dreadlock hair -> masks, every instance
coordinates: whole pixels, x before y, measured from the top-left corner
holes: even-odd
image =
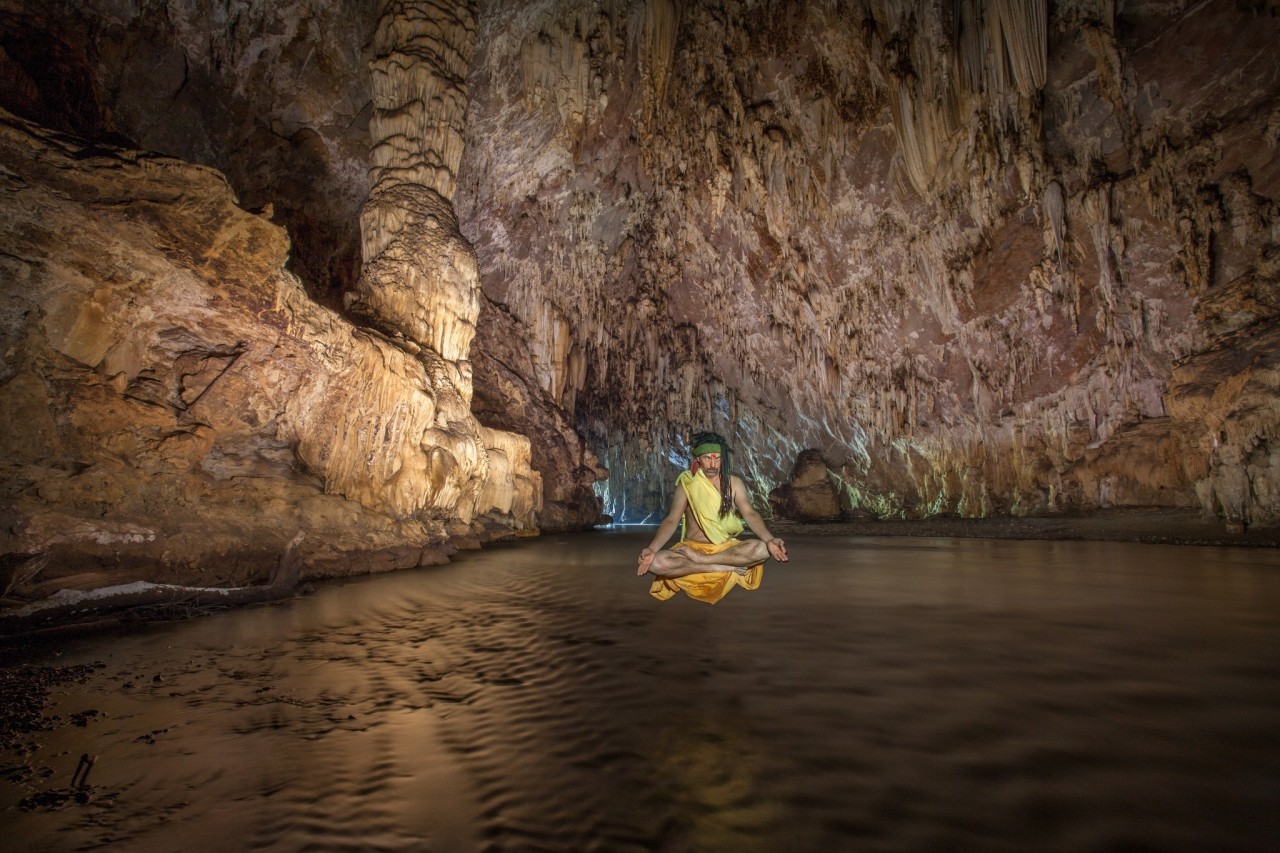
[[[730,449],[725,438],[715,432],[698,432],[693,435],[690,441],[690,447],[691,451],[701,445],[706,444],[716,444],[720,446],[721,469],[721,493],[722,499],[718,516],[723,517],[734,511],[730,472]],[[696,471],[697,465],[695,456],[692,468]]]

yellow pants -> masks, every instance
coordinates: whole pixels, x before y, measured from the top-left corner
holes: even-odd
[[[685,592],[690,598],[710,604],[718,603],[735,585],[751,590],[758,588],[762,580],[764,563],[750,566],[745,575],[734,572],[720,571],[699,572],[675,578],[657,578],[651,583],[650,594],[660,601],[666,601],[680,591]],[[719,544],[705,543],[685,540],[679,543],[671,550],[686,548],[708,555],[718,553],[741,543],[739,539],[729,539]]]

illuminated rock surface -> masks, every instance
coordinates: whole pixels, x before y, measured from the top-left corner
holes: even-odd
[[[8,559],[7,593],[94,584],[144,573],[208,585],[245,583],[271,570],[289,538],[302,529],[309,574],[344,574],[441,561],[455,545],[534,528],[541,491],[529,463],[528,439],[479,426],[438,355],[358,328],[307,298],[295,277],[283,269],[288,242],[284,229],[238,207],[222,176],[205,167],[132,151],[91,149],[0,113],[0,162],[3,184],[5,383],[0,387]],[[44,560],[39,574],[23,571],[22,557]]]
[[[468,11],[427,4],[391,4],[380,21],[374,42],[371,194],[362,214],[364,271],[346,305],[357,316],[433,350],[455,371],[454,383],[469,403],[471,395],[469,355],[479,308],[478,279],[474,252],[461,234],[451,204],[461,152],[466,96],[464,83],[475,27]]]
[[[1037,514],[1132,506],[1196,508],[1238,526],[1280,521],[1277,390],[1280,68],[1271,58],[1280,20],[1268,4],[1131,2],[789,3],[480,0],[474,4],[166,1],[143,8],[101,0],[66,8],[5,0],[0,106],[78,142],[6,122],[4,233],[7,565],[20,566],[71,538],[89,561],[117,549],[207,568],[226,554],[274,554],[300,524],[334,553],[373,549],[390,566],[448,533],[470,543],[485,512],[518,529],[580,530],[605,512],[635,520],[663,511],[686,434],[705,426],[728,434],[759,506],[809,447],[826,460],[841,514],[892,516]],[[203,167],[125,150],[153,150]]]

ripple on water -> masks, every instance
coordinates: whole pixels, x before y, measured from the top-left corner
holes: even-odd
[[[1276,846],[1280,740],[1273,727],[1280,705],[1280,559],[1275,555],[1105,544],[792,539],[793,563],[769,568],[761,591],[734,594],[714,608],[680,599],[657,604],[630,570],[643,533],[541,541],[468,555],[451,566],[322,586],[315,597],[63,648],[61,661],[102,660],[106,665],[85,684],[62,687],[52,709],[65,714],[94,706],[102,714],[47,734],[34,762],[65,779],[82,751],[97,753],[90,804],[25,814],[12,807],[35,783],[10,784],[1,803],[15,838],[32,848],[327,850],[654,850],[903,849],[1072,850],[1131,848],[1244,850]]]

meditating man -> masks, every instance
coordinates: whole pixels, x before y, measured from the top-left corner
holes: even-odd
[[[691,471],[680,473],[670,511],[659,527],[650,545],[639,554],[637,575],[655,574],[649,593],[664,602],[682,590],[693,599],[715,604],[735,586],[754,589],[761,583],[764,562],[771,557],[783,562],[789,560],[783,540],[773,536],[751,504],[744,482],[729,471],[730,452],[724,437],[704,431],[693,436]],[[681,540],[670,550],[661,551],[679,523],[682,527]],[[736,538],[745,523],[760,539],[743,541]]]

